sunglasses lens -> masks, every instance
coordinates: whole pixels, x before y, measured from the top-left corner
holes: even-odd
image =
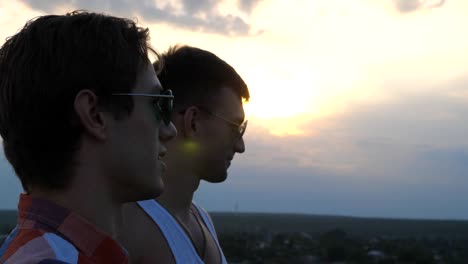
[[[169,125],[171,120],[171,116],[173,107],[173,98],[164,97],[159,100],[158,99],[160,109],[161,111],[161,117],[163,121],[166,125]],[[171,90],[166,90],[162,93],[165,95],[171,95],[172,97],[172,93]]]
[[[171,116],[172,108],[172,98],[160,98],[162,99],[160,103],[161,103],[161,115],[163,120],[166,125],[169,125]]]
[[[247,123],[248,123],[246,119],[239,127],[239,133],[241,138],[245,132],[245,131],[247,127]]]

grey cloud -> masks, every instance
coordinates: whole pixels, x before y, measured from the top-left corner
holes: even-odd
[[[468,173],[468,148],[465,149],[461,148],[454,148],[442,149],[432,149],[425,152],[421,154],[421,158],[422,158],[432,164],[437,164],[437,166],[431,166],[431,172],[436,173],[445,177],[465,177]]]
[[[216,5],[217,0],[182,0],[183,6],[184,6],[186,11],[190,13],[194,13],[202,11],[202,12],[207,11],[209,11],[209,13],[213,13],[214,10],[217,4]]]
[[[327,119],[326,122],[315,121],[301,128],[306,131],[319,131],[323,134],[337,137],[343,133],[348,137],[357,137],[369,142],[386,142],[390,144],[410,144],[414,146],[421,146],[428,145],[437,148],[445,148],[468,147],[468,124],[465,119],[468,114],[468,97],[466,93],[466,84],[468,80],[468,73],[452,80],[426,85],[409,82],[390,82],[380,89],[387,91],[392,91],[393,87],[398,86],[398,91],[393,94],[393,98],[379,103],[355,103],[349,105],[349,110],[341,114]]]
[[[449,101],[441,100],[447,106],[443,108],[426,98],[420,104],[428,103],[424,108],[418,108],[415,103],[408,102],[407,107],[402,104],[393,104],[380,107],[360,106],[360,111],[336,117],[334,121],[324,125],[317,122],[308,124],[316,133],[311,136],[277,137],[263,133],[256,135],[246,135],[246,153],[238,158],[243,165],[253,166],[297,169],[302,168],[307,169],[312,177],[316,172],[335,175],[335,179],[350,178],[365,181],[375,177],[381,185],[390,181],[438,181],[442,175],[449,181],[468,181],[468,125],[463,122],[468,110],[468,103],[464,108],[456,104],[456,100]],[[261,135],[263,141],[256,140]],[[406,110],[414,112],[407,115]],[[426,110],[431,107],[435,110]]]
[[[150,1],[136,2],[128,0],[110,0],[104,1],[82,0],[78,1],[68,0],[54,0],[48,1],[28,0],[23,1],[35,9],[47,12],[54,12],[58,7],[69,6],[75,9],[84,9],[92,11],[109,13],[115,15],[132,18],[135,16],[141,18],[146,22],[155,23],[165,23],[185,29],[226,35],[250,35],[251,27],[245,20],[238,16],[221,14],[218,10],[219,1],[213,0],[180,0],[179,3],[182,7],[182,10],[178,10],[177,6],[169,3],[162,4],[157,1]],[[250,12],[260,0],[239,1],[239,8],[246,13]]]
[[[252,11],[262,0],[239,0],[239,8],[245,12],[247,13],[251,13]]]
[[[393,0],[398,11],[402,13],[407,13],[419,10],[419,9],[430,8],[435,8],[443,6],[445,4],[446,0]]]
[[[394,0],[397,10],[403,13],[414,11],[420,8],[421,6],[422,5],[420,0]]]
[[[283,212],[321,214],[402,218],[467,219],[468,215],[460,206],[467,197],[467,181],[449,182],[442,183],[430,180],[420,180],[412,184],[396,179],[389,173],[385,182],[380,177],[370,177],[361,180],[354,175],[338,175],[332,172],[319,171],[312,169],[297,168],[293,166],[278,169],[272,164],[268,166],[245,166],[239,159],[230,170],[228,180],[221,184],[202,183],[195,197],[197,202],[211,211],[233,211],[236,207],[241,211]],[[409,179],[413,175],[407,175]]]

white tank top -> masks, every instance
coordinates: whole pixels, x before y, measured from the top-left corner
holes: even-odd
[[[169,212],[156,201],[153,199],[150,200],[138,201],[138,205],[148,214],[159,228],[165,237],[177,264],[203,264],[204,262],[199,256],[190,239],[179,224]],[[221,259],[221,264],[227,264],[227,262],[218,241],[214,226],[206,212],[200,207],[194,203],[192,203],[202,217],[205,225],[208,229],[213,239],[216,243]]]

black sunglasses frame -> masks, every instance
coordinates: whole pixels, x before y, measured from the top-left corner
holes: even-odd
[[[155,100],[154,109],[155,107],[155,116],[158,121],[162,120],[167,127],[171,121],[171,117],[173,109],[173,103],[174,97],[171,90],[167,89],[163,90],[161,94],[134,93],[113,93],[112,96],[134,96],[149,97],[158,98],[158,100]]]

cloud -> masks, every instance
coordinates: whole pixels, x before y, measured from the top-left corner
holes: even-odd
[[[218,10],[223,1],[209,0],[205,0],[151,1],[109,0],[104,1],[82,0],[78,1],[70,0],[53,0],[49,1],[29,0],[24,0],[25,3],[35,9],[50,13],[51,12],[57,12],[59,8],[76,9],[82,9],[99,12],[105,12],[114,15],[122,16],[131,18],[136,16],[149,23],[166,23],[184,29],[226,35],[247,35],[251,34],[251,27],[242,17],[232,14],[223,14]],[[249,15],[256,6],[262,0],[239,0],[236,5],[240,12]]]
[[[468,98],[462,92],[468,77],[461,77],[456,80],[443,82],[432,88],[417,88],[415,92],[407,93],[400,91],[393,97],[385,101],[361,103],[349,103],[348,108],[345,112],[321,119],[312,120],[298,127],[306,134],[297,136],[277,137],[269,134],[266,130],[256,127],[253,121],[246,136],[247,153],[256,159],[243,161],[249,164],[254,162],[263,166],[292,166],[327,170],[335,174],[348,173],[373,174],[391,171],[396,167],[401,167],[401,172],[411,167],[411,162],[418,160],[418,164],[426,162],[428,166],[437,166],[437,161],[428,159],[427,152],[461,153],[464,149],[468,150],[468,124],[465,120],[468,115]],[[467,167],[463,165],[462,156],[457,164],[468,175]],[[388,91],[393,84],[381,89]],[[441,164],[446,161],[440,160]]]
[[[441,7],[445,4],[446,0],[393,0],[396,7],[399,12],[403,13],[407,13],[415,11],[422,9],[433,8]]]
[[[377,217],[450,219],[468,219],[468,214],[460,207],[467,198],[468,182],[466,178],[455,181],[448,179],[435,180],[430,177],[421,177],[417,174],[412,176],[412,171],[407,170],[408,175],[399,175],[399,171],[387,170],[385,178],[371,176],[363,177],[359,174],[369,175],[369,171],[358,171],[354,173],[337,173],[309,168],[298,168],[292,164],[288,167],[278,168],[273,162],[268,166],[245,166],[244,159],[240,158],[234,162],[229,172],[228,180],[221,184],[211,184],[203,182],[196,194],[196,201],[211,211],[231,211],[237,207],[241,211],[283,212]],[[417,168],[414,173],[422,173],[421,169]],[[437,167],[437,163],[426,170]],[[390,161],[387,167],[394,165]],[[404,176],[410,180],[401,180]]]
[[[250,14],[254,8],[258,5],[258,3],[262,1],[263,0],[239,0],[238,4],[239,4],[240,9],[244,11],[245,12]]]
[[[190,13],[194,13],[201,12],[208,10],[211,12],[216,12],[215,10],[219,4],[224,1],[214,0],[180,0],[180,1],[185,8],[186,11]],[[238,0],[237,2],[237,6],[243,11],[247,13],[250,13],[261,0]]]

